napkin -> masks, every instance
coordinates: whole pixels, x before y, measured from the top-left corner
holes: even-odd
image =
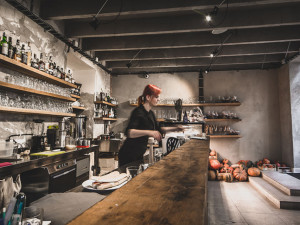
[[[0,163],[0,167],[3,167],[12,165],[12,164],[8,162],[3,162],[5,163]]]
[[[106,175],[102,176],[92,176],[91,179],[96,181],[99,182],[114,182],[124,179],[126,177],[128,177],[128,174],[124,173],[120,173],[117,171],[113,171],[115,172],[112,172]]]

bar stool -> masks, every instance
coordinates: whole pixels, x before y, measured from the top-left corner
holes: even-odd
[[[166,144],[167,150],[167,154],[168,154],[180,146],[180,143],[178,138],[170,137],[169,137]]]

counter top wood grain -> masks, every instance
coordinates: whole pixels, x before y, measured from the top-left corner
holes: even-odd
[[[99,224],[103,225],[106,224],[112,225],[120,224],[124,225],[155,224],[170,224],[174,225],[178,224],[183,225],[206,224],[207,186],[207,181],[209,146],[209,141],[199,140],[191,140],[186,143],[133,179],[121,188],[117,190],[100,202],[89,209],[69,223],[69,225],[90,224],[88,225]]]

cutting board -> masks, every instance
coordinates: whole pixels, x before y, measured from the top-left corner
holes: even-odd
[[[29,155],[36,156],[52,156],[62,154],[67,152],[65,151],[45,151],[43,152],[33,153]]]

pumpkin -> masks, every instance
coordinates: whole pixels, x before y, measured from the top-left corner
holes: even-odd
[[[216,180],[216,172],[213,170],[208,170],[208,180],[209,180],[211,181]]]
[[[229,165],[228,164],[224,164],[224,168],[227,169],[229,168]]]
[[[232,174],[234,170],[234,168],[233,167],[229,167],[227,171]]]
[[[249,176],[253,176],[256,177],[260,176],[260,172],[261,173],[259,169],[254,167],[252,167],[247,170],[249,171],[247,171]]]
[[[225,181],[226,182],[232,182],[233,181],[233,177],[231,173],[225,173],[227,174],[223,176]]]
[[[246,165],[247,169],[248,168],[254,167],[254,163],[250,160],[249,160]]]
[[[261,160],[257,162],[257,166],[262,166],[263,162],[262,160]]]
[[[210,155],[211,156],[216,156],[216,151],[215,150],[211,150]]]
[[[270,164],[270,160],[266,158],[263,159],[263,164]]]
[[[236,180],[241,181],[246,181],[247,179],[247,172],[243,169],[240,167],[241,168],[237,168],[233,171],[233,175]]]
[[[229,160],[228,162],[228,159],[223,159],[222,163],[223,161],[223,164],[228,164]]]
[[[218,170],[221,166],[220,162],[218,160],[214,159],[213,159],[211,160],[210,161],[210,167],[213,169]]]

